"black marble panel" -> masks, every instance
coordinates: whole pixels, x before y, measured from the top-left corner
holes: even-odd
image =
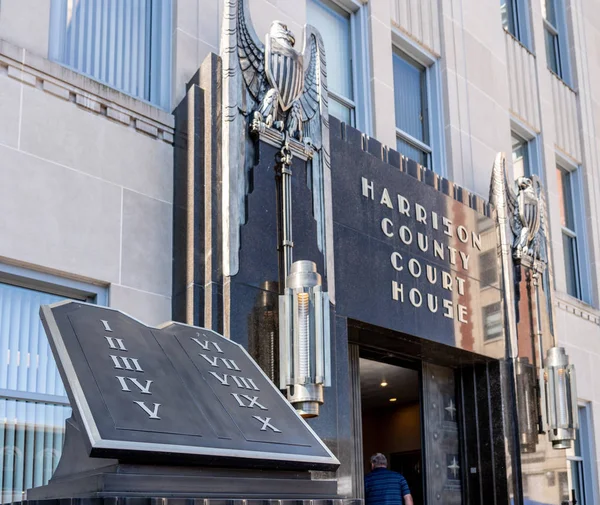
[[[456,194],[454,185],[446,179],[440,179],[411,160],[407,160],[407,174],[370,153],[374,150],[378,154],[377,145],[368,139],[368,151],[363,150],[361,145],[332,134],[332,173],[337,312],[349,318],[493,357],[501,357],[505,351],[502,345],[492,345],[484,339],[486,322],[483,307],[500,301],[499,285],[480,282],[481,273],[490,267],[485,262],[496,261],[495,256],[482,256],[485,251],[496,250],[496,236],[493,222],[464,203],[470,200],[470,194],[460,187]]]

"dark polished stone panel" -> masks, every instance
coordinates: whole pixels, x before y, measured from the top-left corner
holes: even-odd
[[[160,329],[150,328],[116,310],[73,302],[43,308],[42,312],[44,325],[76,416],[83,424],[90,457],[145,458],[149,455],[157,461],[171,462],[175,456],[197,463],[216,463],[233,460],[238,467],[262,467],[330,469],[337,467],[335,460],[241,346],[209,330],[175,323]]]
[[[379,155],[378,144],[368,138],[367,147],[363,150],[364,139],[354,139],[347,126],[344,133],[332,120],[332,173],[337,312],[349,318],[493,357],[503,357],[504,351],[503,342],[493,338],[491,312],[489,308],[500,302],[496,254],[496,232],[494,222],[469,206],[471,196],[465,189],[456,187],[449,181],[439,178],[411,160],[407,160],[407,173],[398,170],[398,161],[392,151],[391,164],[385,163]]]

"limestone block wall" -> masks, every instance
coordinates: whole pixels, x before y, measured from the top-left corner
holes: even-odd
[[[171,115],[115,91],[18,46],[2,41],[0,47],[0,262],[16,265],[107,287],[110,303],[151,325],[171,318],[173,120]]]

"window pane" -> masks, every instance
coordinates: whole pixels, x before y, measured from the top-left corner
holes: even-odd
[[[556,15],[556,10],[554,2],[556,0],[545,0],[542,5],[543,5],[543,15],[546,20],[555,27],[557,26]]]
[[[317,28],[320,32],[324,41],[327,59],[327,77],[329,89],[346,98],[353,100],[352,64],[350,15],[332,3],[316,0],[308,0],[307,5],[307,22]]]
[[[559,55],[559,45],[558,36],[551,33],[546,28],[545,30],[546,54],[548,67],[556,74],[560,77],[562,77],[561,73]]]
[[[350,125],[354,126],[354,109],[347,106],[337,101],[330,93],[329,98],[329,114]]]
[[[512,139],[512,158],[515,178],[522,176],[527,177],[531,177],[528,142],[513,134]]]
[[[42,325],[39,316],[39,305],[54,303],[65,299],[62,297],[7,284],[0,283],[0,388],[37,393],[66,396],[63,386]]]
[[[429,157],[427,153],[411,144],[403,139],[397,137],[397,144],[396,148],[398,152],[424,166],[424,167],[428,167],[428,159]]]
[[[586,505],[584,489],[585,489],[584,476],[581,461],[574,461],[569,461],[571,468],[571,472],[572,484],[575,496],[576,502],[579,505]]]
[[[567,293],[575,297],[580,297],[578,272],[577,263],[577,249],[576,238],[568,236],[567,234],[563,232],[563,244],[566,280],[567,288]]]
[[[516,35],[515,31],[513,11],[513,0],[500,0],[500,6],[502,23],[505,29],[509,31],[511,34]]]
[[[71,414],[71,407],[50,404],[0,399],[0,437],[4,449],[0,457],[0,488],[2,492],[2,503],[23,500],[23,490],[47,484],[59,461],[63,446],[65,421]]]
[[[501,309],[501,303],[495,303],[484,307],[483,308],[484,336],[484,340],[488,340],[499,337],[503,335],[503,325]]]
[[[425,69],[407,57],[402,57],[395,52],[393,58],[394,87],[396,127],[428,145],[429,141],[427,137],[427,125],[425,82]]]
[[[50,28],[50,58],[132,96],[151,102],[165,108],[170,108],[170,84],[171,74],[170,63],[171,5],[170,0],[151,0],[99,2],[95,0],[66,0],[62,2],[52,2],[52,8],[59,11],[51,16],[54,21]]]
[[[572,197],[571,178],[571,174],[565,170],[557,167],[556,171],[557,177],[559,200],[561,215],[561,225],[571,230],[575,229]]]

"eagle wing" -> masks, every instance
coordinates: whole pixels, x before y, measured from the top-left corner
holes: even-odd
[[[532,185],[537,198],[538,204],[537,213],[538,217],[537,228],[534,233],[533,240],[537,241],[538,251],[538,256],[539,260],[547,264],[548,260],[546,237],[546,224],[547,220],[546,209],[545,196],[541,182],[538,176],[532,176]]]
[[[237,0],[237,18],[236,22],[237,42],[237,49],[240,66],[244,81],[250,94],[254,101],[258,103],[261,99],[266,87],[265,60],[265,47],[258,37],[250,20],[250,13],[248,5],[248,0]]]
[[[490,201],[498,208],[505,207],[507,212],[506,218],[510,224],[510,228],[514,236],[519,236],[522,228],[522,224],[519,217],[518,204],[518,199],[514,190],[513,185],[509,183],[506,171],[506,159],[504,153],[498,153],[495,159],[492,174],[490,190]]]

